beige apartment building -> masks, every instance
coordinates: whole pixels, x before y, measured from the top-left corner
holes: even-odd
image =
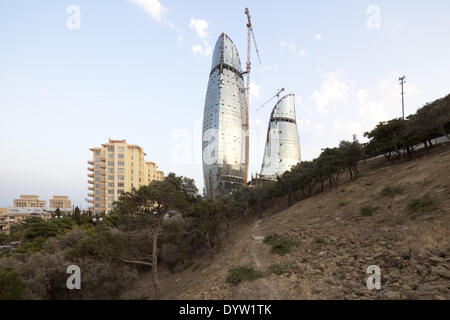
[[[39,196],[37,195],[20,195],[20,199],[14,199],[14,207],[19,208],[44,208],[47,206],[45,200],[39,200]]]
[[[49,200],[49,207],[50,209],[54,209],[58,208],[61,209],[71,209],[72,203],[71,205],[71,201],[68,196],[58,196],[54,195],[52,199]]]
[[[0,208],[0,234],[6,234],[8,235],[10,233],[9,220],[7,213],[7,208]]]
[[[129,144],[124,140],[113,140],[109,139],[108,143],[102,144],[102,146],[90,148],[93,153],[93,159],[88,162],[89,166],[88,178],[89,190],[87,202],[93,204],[88,208],[95,213],[110,212],[113,207],[113,202],[118,200],[122,193],[131,191],[133,188],[137,189],[144,185],[147,185],[155,180],[162,180],[164,177],[163,173],[157,169],[157,165],[153,162],[145,161],[146,154],[140,146],[133,144]]]

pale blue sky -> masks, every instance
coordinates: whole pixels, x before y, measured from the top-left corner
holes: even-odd
[[[109,137],[140,145],[165,173],[172,172],[194,178],[200,190],[203,186],[201,160],[201,121],[211,60],[211,50],[221,32],[227,33],[235,42],[244,66],[246,57],[245,7],[249,6],[263,65],[253,58],[251,117],[251,173],[259,172],[261,165],[266,127],[273,102],[256,113],[257,108],[282,87],[297,95],[297,114],[303,159],[308,160],[318,156],[322,147],[333,146],[356,133],[359,138],[379,121],[402,115],[398,77],[406,73],[406,114],[412,113],[423,104],[448,94],[450,81],[449,0],[421,1],[330,1],[250,1],[100,0],[42,1],[0,0],[0,206],[10,206],[18,194],[38,194],[46,201],[54,194],[69,195],[75,205],[86,207],[87,181],[87,160],[92,157],[89,148],[106,142]],[[80,29],[69,30],[66,23],[69,15],[66,11],[71,4],[81,9]],[[379,28],[368,28],[367,22],[379,12]],[[367,9],[375,4],[375,12]]]

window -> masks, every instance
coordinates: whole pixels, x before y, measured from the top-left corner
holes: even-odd
[[[119,175],[118,178],[118,180],[124,180],[124,176],[123,175]]]
[[[114,161],[108,161],[108,166],[114,166]]]
[[[114,194],[114,190],[112,189],[108,189],[108,194]]]
[[[118,173],[125,173],[125,172],[124,168],[118,168]]]
[[[120,159],[124,159],[124,154],[118,154],[118,158]]]
[[[114,176],[113,175],[109,175],[111,176],[108,176],[108,180],[114,180]]]
[[[123,182],[119,182],[118,185],[118,187],[124,187],[124,183]]]
[[[108,152],[114,152],[114,146],[110,146],[109,148],[108,146]]]
[[[100,155],[100,150],[96,150],[95,153],[95,155],[98,155],[96,156]]]
[[[113,182],[109,182],[108,185],[109,186],[107,187],[114,188],[114,183]]]
[[[120,152],[124,152],[125,148],[123,146],[119,146],[121,147],[118,147],[118,151]]]
[[[109,168],[108,171],[108,173],[113,174],[114,174],[114,168]]]
[[[120,194],[124,193],[124,190],[123,189],[119,189],[117,190],[118,194]]]
[[[115,158],[114,157],[114,154],[108,154],[108,158],[111,159]]]
[[[123,161],[119,161],[118,164],[118,166],[124,166],[124,162]]]
[[[114,196],[108,196],[108,201],[114,201]]]

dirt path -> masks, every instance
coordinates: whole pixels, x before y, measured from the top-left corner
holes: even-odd
[[[272,280],[268,278],[261,278],[254,282],[250,283],[243,283],[237,287],[233,295],[233,299],[259,299],[282,300],[284,296],[280,294],[280,290],[277,284]],[[272,261],[266,256],[268,249],[263,243],[263,240],[254,239],[263,235],[260,229],[260,221],[257,221],[253,226],[250,232],[247,233],[243,244],[247,248],[246,253],[250,260],[250,264],[254,266],[258,270],[264,272]]]

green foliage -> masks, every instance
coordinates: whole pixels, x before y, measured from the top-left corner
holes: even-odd
[[[88,258],[96,259],[102,261],[111,261],[117,259],[126,254],[127,248],[127,240],[125,236],[121,234],[112,232],[108,229],[99,229],[92,235],[83,239],[73,247],[68,250],[66,254],[66,259],[75,261]]]
[[[326,245],[327,243],[327,242],[324,238],[320,237],[316,238],[315,237],[314,243],[315,243],[319,245]]]
[[[291,266],[290,264],[286,263],[280,263],[282,264],[277,263],[273,263],[268,267],[267,272],[268,275],[274,274],[276,275],[280,275],[287,271]]]
[[[3,245],[10,242],[11,240],[10,236],[5,234],[0,234],[0,245]]]
[[[245,266],[240,266],[234,267],[229,270],[229,273],[226,279],[226,282],[232,284],[232,285],[236,285],[242,282],[243,281],[253,281],[258,279],[264,276],[262,272],[255,270],[255,268],[251,265],[243,265]]]
[[[372,216],[374,212],[378,210],[379,208],[380,207],[366,206],[364,208],[363,206],[360,210],[361,215],[366,216]]]
[[[8,267],[0,271],[0,300],[17,300],[22,298],[26,289],[26,285],[17,272],[13,268]]]
[[[42,237],[36,237],[29,241],[27,241],[23,242],[19,248],[17,248],[15,252],[20,253],[34,253],[40,251],[47,240],[46,238]]]
[[[346,202],[345,201],[341,201],[338,205],[339,207],[343,207],[346,206]]]
[[[396,196],[396,195],[400,194],[405,190],[400,186],[385,186],[381,192],[381,195],[385,197],[387,196],[392,197]]]
[[[290,252],[293,247],[296,247],[300,244],[286,237],[276,234],[271,234],[264,239],[264,243],[270,245],[271,247],[271,252],[275,254],[282,255],[284,255]]]
[[[427,195],[410,200],[407,207],[409,211],[414,212],[431,212],[437,210],[439,207],[439,202],[438,200],[431,197],[430,195],[426,194]]]

